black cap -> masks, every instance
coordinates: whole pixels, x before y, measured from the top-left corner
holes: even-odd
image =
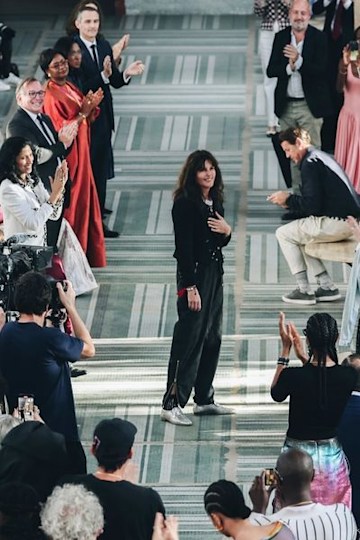
[[[102,420],[96,427],[94,433],[94,438],[93,443],[95,456],[98,458],[114,459],[114,460],[126,458],[132,448],[137,430],[136,426],[128,421],[117,418]]]

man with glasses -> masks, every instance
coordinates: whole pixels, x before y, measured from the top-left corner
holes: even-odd
[[[68,150],[77,134],[77,122],[71,123],[64,127],[57,133],[50,118],[42,113],[44,98],[44,92],[41,83],[35,78],[27,78],[17,87],[16,94],[17,103],[19,107],[8,124],[6,130],[6,138],[14,136],[21,136],[26,138],[36,146],[37,170],[40,177],[47,190],[50,191],[50,184],[49,177],[53,177],[57,166],[66,155]],[[61,225],[62,216],[56,221],[47,221],[47,242],[49,246],[56,246],[56,244]],[[67,194],[67,202],[69,195],[69,191]]]
[[[253,511],[249,518],[251,522],[261,525],[281,520],[291,529],[297,540],[327,540],[331,538],[341,540],[355,540],[357,536],[357,530],[355,520],[349,508],[341,503],[326,505],[312,501],[310,487],[314,476],[313,462],[310,455],[299,449],[292,448],[280,454],[274,472],[274,484],[269,487],[265,487],[265,472],[255,478],[249,493],[253,506]],[[279,511],[265,516],[271,492],[276,489],[275,501],[282,507]]]

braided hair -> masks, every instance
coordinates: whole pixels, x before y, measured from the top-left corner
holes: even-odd
[[[328,355],[334,363],[338,365],[338,358],[336,348],[336,343],[339,334],[336,320],[330,315],[326,313],[316,313],[308,319],[306,327],[306,335],[308,340],[309,350],[309,363],[316,354],[319,379],[319,405],[323,411],[327,405],[326,367],[326,359]]]
[[[244,498],[242,492],[238,486],[233,482],[225,480],[219,480],[219,481],[212,483],[206,491],[204,495],[204,503],[205,509],[208,515],[217,512],[219,512],[230,518],[241,519],[247,519],[252,511],[245,505]]]

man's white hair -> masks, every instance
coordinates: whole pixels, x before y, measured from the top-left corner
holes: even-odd
[[[41,523],[41,528],[50,539],[54,540],[94,540],[103,532],[104,520],[103,509],[96,495],[88,490],[82,485],[65,484],[61,487],[59,486],[55,487],[51,495],[49,496],[40,513]]]

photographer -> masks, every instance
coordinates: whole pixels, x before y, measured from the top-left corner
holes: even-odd
[[[64,435],[71,465],[74,473],[86,472],[86,458],[79,438],[68,362],[74,362],[82,358],[94,357],[95,351],[92,339],[76,309],[75,302],[75,293],[70,282],[64,281],[65,289],[61,283],[56,284],[60,300],[72,321],[74,337],[67,335],[57,328],[44,327],[52,294],[51,285],[41,273],[29,272],[19,278],[15,290],[15,305],[20,314],[19,321],[6,323],[0,334],[0,369],[8,385],[7,398],[11,412],[17,406],[19,394],[32,395],[40,410],[41,417],[51,429]]]

